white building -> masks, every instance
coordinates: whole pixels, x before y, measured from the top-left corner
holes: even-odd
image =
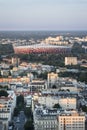
[[[6,118],[2,119],[4,118],[0,118],[0,130],[8,130],[8,126],[9,124],[8,123],[8,119]]]
[[[65,57],[65,65],[77,65],[77,57]]]
[[[49,96],[39,96],[38,98],[38,102],[39,104],[47,106],[48,108],[52,108],[55,104],[59,104],[63,109],[76,109],[76,98],[63,97],[57,98],[59,97]]]
[[[60,106],[64,109],[76,109],[76,98],[60,98],[59,101]]]
[[[5,120],[3,119],[7,119],[8,122],[11,121],[14,109],[16,106],[16,96],[13,91],[8,91],[8,95],[9,93],[8,97],[0,97],[0,119]]]
[[[56,97],[48,96],[39,96],[38,98],[38,102],[39,104],[44,105],[50,108],[51,108],[56,104],[58,104],[58,97],[54,98]]]
[[[67,90],[71,92],[78,92],[77,84],[78,83],[72,80],[73,81],[63,80],[62,80],[57,82],[57,86],[58,86],[60,91],[61,90],[67,91]]]
[[[46,81],[42,80],[33,80],[29,85],[30,91],[33,92],[38,92],[42,90],[47,89],[47,85]]]
[[[5,122],[7,128],[9,122],[11,121],[12,117],[12,109],[11,102],[10,98],[7,98],[4,97],[0,98],[0,120],[1,122]],[[6,128],[6,130],[7,130],[7,129]]]
[[[4,126],[2,122],[0,120],[0,130],[4,130]]]
[[[20,59],[16,57],[12,57],[11,61],[13,65],[17,65],[18,66],[20,62]]]
[[[55,37],[50,37],[46,38],[43,42],[47,43],[46,44],[59,45],[68,45],[69,43],[69,42],[64,40],[63,36],[56,36],[58,37],[53,38]]]
[[[30,107],[32,103],[32,98],[30,94],[29,96],[25,96],[24,98],[26,105],[26,107]]]
[[[27,76],[29,77],[30,81],[30,82],[34,79],[34,75],[32,73],[28,73]]]
[[[69,90],[71,92],[78,92],[78,88],[74,86],[65,86],[60,88],[62,89],[60,90],[65,90],[65,91]]]
[[[48,109],[50,110],[47,109],[47,110],[36,109],[34,112],[33,117],[34,115],[34,126],[35,130],[57,130],[57,113],[58,115],[57,110]]]
[[[9,93],[8,98],[10,98],[11,109],[12,115],[14,111],[14,109],[16,106],[16,93],[15,95],[14,91],[9,91],[11,90],[7,91],[8,95]]]
[[[61,112],[58,116],[58,130],[85,130],[85,114],[84,113],[80,113],[76,111],[63,111],[65,112]]]

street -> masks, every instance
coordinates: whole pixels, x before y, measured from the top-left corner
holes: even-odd
[[[25,116],[24,111],[20,111],[20,114],[16,117],[14,117],[14,130],[24,130],[24,125],[26,121],[26,117]]]

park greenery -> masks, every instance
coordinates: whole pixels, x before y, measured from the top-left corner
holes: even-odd
[[[22,61],[34,62],[35,64],[35,62],[38,63],[46,64],[56,66],[62,66],[60,67],[64,66],[64,55],[62,54],[21,54],[23,55],[18,55],[18,57],[20,57]]]
[[[12,53],[14,53],[13,47],[12,44],[0,44],[0,55],[8,55]]]
[[[17,95],[17,105],[21,110],[24,106],[24,99],[23,95],[19,95],[18,97]]]
[[[4,90],[0,90],[0,97],[3,96],[8,97],[8,95],[7,91]]]
[[[20,96],[17,96],[16,102],[16,106],[14,110],[14,116],[18,116],[19,112],[24,109],[24,99],[23,95],[18,95]]]
[[[56,104],[52,107],[54,108],[58,108],[57,109],[62,107],[58,104],[60,103]]]
[[[24,112],[27,118],[30,119],[28,118],[32,119],[33,117],[32,118],[33,113],[32,115],[32,111],[31,107],[25,107],[24,110]]]
[[[26,107],[24,111],[27,118],[27,120],[24,126],[24,129],[27,130],[34,130],[33,120],[33,116],[32,109],[31,107]]]
[[[8,90],[9,89],[8,85],[3,86],[1,85],[0,84],[0,89],[3,90]]]
[[[87,83],[87,71],[85,72],[77,72],[79,73],[71,72],[60,72],[59,75],[61,77],[68,77],[73,78],[78,80],[76,81],[79,81]]]
[[[21,113],[19,112],[23,110],[27,119],[27,120],[24,126],[24,130],[34,130],[33,121],[33,117],[32,108],[30,107],[26,107],[26,105],[24,101],[24,96],[22,95],[18,95],[20,96],[17,96],[16,106],[14,110],[14,116],[18,116],[19,113]]]
[[[83,105],[84,106],[80,106],[80,107],[82,110],[82,111],[87,113],[87,106]]]
[[[27,121],[24,126],[24,129],[27,130],[34,130],[33,122],[34,121],[30,119],[28,120]]]
[[[80,44],[76,42],[75,44],[74,42],[71,53],[76,56],[77,55],[85,54],[84,53],[84,49],[82,48],[82,44]]]

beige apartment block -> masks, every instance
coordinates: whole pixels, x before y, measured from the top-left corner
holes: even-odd
[[[80,112],[82,113],[76,112],[78,111],[73,111],[69,112],[65,111],[67,112],[63,112],[59,115],[58,116],[58,130],[85,130],[85,117],[84,113]]]
[[[65,57],[65,65],[77,65],[77,57]]]

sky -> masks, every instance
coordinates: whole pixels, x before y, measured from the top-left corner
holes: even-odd
[[[0,30],[59,30],[57,31],[66,30],[87,30],[87,0],[0,0]]]

